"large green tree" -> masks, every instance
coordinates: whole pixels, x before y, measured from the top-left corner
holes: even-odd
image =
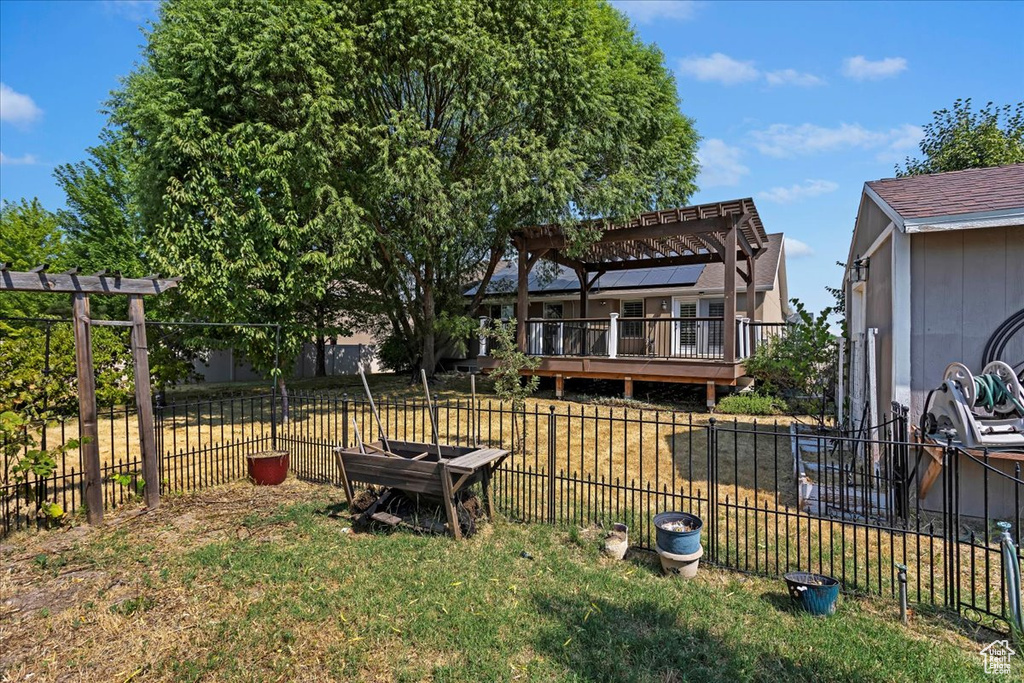
[[[172,0],[161,7],[159,19],[148,37],[144,63],[114,98],[112,122],[132,137],[138,153],[134,182],[139,213],[150,234],[149,257],[156,271],[185,277],[177,292],[190,316],[198,320],[281,323],[283,359],[287,362],[312,335],[320,303],[327,301],[328,287],[340,275],[344,254],[337,246],[345,246],[356,216],[352,203],[341,191],[339,164],[352,144],[343,124],[346,102],[340,95],[337,67],[349,48],[335,15],[343,10],[321,2],[229,2],[225,0]],[[275,362],[273,329],[236,328],[227,339],[260,368],[268,371]]]
[[[355,0],[345,3],[308,0],[275,3],[262,0],[169,0],[149,36],[143,66],[131,76],[115,104],[115,121],[131,133],[140,151],[138,204],[154,233],[153,259],[186,278],[180,291],[201,317],[280,321],[288,325],[284,349],[292,353],[322,325],[342,318],[387,329],[397,358],[432,371],[443,346],[469,330],[462,290],[471,279],[488,278],[507,250],[510,230],[530,223],[560,221],[581,242],[591,234],[572,228],[588,217],[614,217],[685,202],[694,191],[696,135],[691,121],[679,112],[675,83],[659,50],[638,40],[625,19],[604,1],[492,0]],[[259,363],[266,341],[249,338],[247,353]]]
[[[57,216],[43,207],[37,199],[28,200],[24,199],[17,202],[4,201],[0,211],[0,263],[5,263],[12,270],[27,270],[43,265],[55,269],[66,265],[67,244],[63,238]],[[12,328],[1,319],[10,317],[36,317],[55,312],[63,305],[67,307],[66,297],[25,293],[6,293],[0,296],[0,333],[11,332]]]
[[[58,211],[59,222],[66,239],[69,260],[83,269],[117,271],[128,277],[144,277],[148,268],[146,261],[147,236],[135,204],[132,182],[133,141],[117,129],[105,129],[101,134],[100,144],[87,149],[88,157],[82,161],[60,165],[54,171],[55,179],[66,195],[66,208]]]
[[[897,166],[896,170],[898,177],[996,166],[1024,162],[1024,102],[1013,105],[997,106],[990,102],[978,112],[972,111],[971,98],[954,101],[952,109],[942,109],[934,112],[932,122],[924,126],[924,136],[920,144],[921,158],[907,158],[902,168]]]

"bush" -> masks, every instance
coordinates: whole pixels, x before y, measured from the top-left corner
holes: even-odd
[[[829,395],[837,375],[837,346],[828,321],[833,309],[827,308],[816,316],[809,312],[798,299],[792,299],[799,321],[787,327],[785,333],[759,346],[753,355],[744,362],[747,373],[756,380],[758,387],[766,394],[788,398],[797,396],[812,397]]]
[[[756,415],[761,416],[785,414],[787,410],[787,405],[785,401],[779,398],[757,393],[749,392],[730,395],[718,402],[716,411],[720,413],[738,415]]]

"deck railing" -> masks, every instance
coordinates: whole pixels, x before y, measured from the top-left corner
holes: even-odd
[[[724,359],[725,319],[718,317],[685,318],[673,317],[647,318],[622,318],[613,312],[610,318],[532,319],[527,321],[527,354],[535,356],[574,356],[620,358],[650,358],[715,360]],[[735,327],[737,358],[746,358],[752,351],[749,342],[749,320],[737,319]],[[781,332],[785,324],[755,323],[755,344]],[[488,346],[485,341],[481,346],[481,355],[488,355]]]
[[[526,351],[528,355],[555,357],[565,356],[584,357],[724,360],[725,320],[720,317],[695,317],[623,318],[614,313],[608,318],[534,319],[526,320],[527,334]],[[736,336],[736,358],[741,360],[750,356],[761,344],[785,334],[788,324],[783,322],[760,322],[738,317],[733,332]],[[481,318],[479,355],[487,356],[493,343],[485,334],[489,319]]]

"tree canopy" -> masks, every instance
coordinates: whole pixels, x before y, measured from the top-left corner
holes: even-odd
[[[898,177],[996,166],[1024,162],[1024,101],[1013,105],[997,106],[990,102],[978,112],[973,112],[971,99],[955,100],[952,110],[942,109],[934,112],[932,122],[924,126],[924,137],[920,143],[922,157],[918,159],[907,158],[903,167],[896,167]]]
[[[37,199],[23,200],[16,202],[4,201],[0,213],[0,263],[6,263],[11,270],[28,270],[43,265],[56,269],[66,264],[67,246],[62,236],[57,216],[43,207]],[[0,332],[10,332],[12,328],[1,319],[7,317],[37,317],[51,312],[62,304],[66,305],[66,299],[57,295],[10,292],[0,297]]]
[[[487,278],[506,253],[510,231],[521,225],[557,221],[567,225],[574,240],[587,240],[588,232],[571,229],[585,218],[622,216],[686,202],[695,189],[697,136],[691,121],[680,113],[674,80],[660,51],[639,41],[623,16],[601,0],[552,3],[541,0],[356,0],[346,3],[306,0],[272,4],[258,0],[169,0],[148,37],[144,62],[115,98],[113,121],[130,135],[138,152],[137,199],[140,215],[152,231],[152,259],[161,272],[186,276],[179,291],[197,318],[283,322],[286,354],[330,325],[344,321],[388,333],[396,365],[420,365],[432,372],[444,345],[462,338],[469,329],[463,288],[474,279]],[[255,362],[266,364],[266,341],[250,330],[240,346]]]

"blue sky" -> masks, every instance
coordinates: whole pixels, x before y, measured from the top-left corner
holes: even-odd
[[[768,230],[788,234],[790,293],[817,309],[831,302],[823,286],[838,283],[840,272],[833,262],[845,259],[863,181],[892,176],[895,163],[916,152],[921,130],[935,109],[950,106],[957,97],[971,97],[977,105],[1024,101],[1024,3],[871,3],[667,2],[614,2],[631,17],[644,41],[657,43],[677,77],[682,110],[695,119],[702,138],[699,203],[752,195]],[[82,159],[104,123],[102,104],[139,58],[143,23],[155,15],[155,2],[57,2],[0,0],[0,198],[38,197],[48,208],[60,208],[64,199],[51,178],[54,165]]]

